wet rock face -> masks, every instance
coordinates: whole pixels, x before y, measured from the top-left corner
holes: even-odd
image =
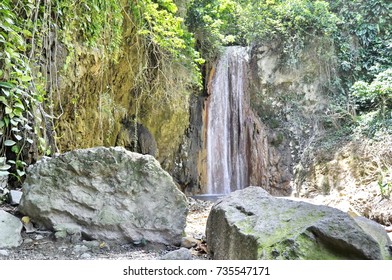
[[[391,242],[382,228],[366,226],[362,220],[360,225],[345,213],[330,207],[314,205],[309,203],[294,201],[287,199],[273,197],[259,187],[249,187],[243,190],[237,191],[217,202],[213,207],[207,222],[207,240],[209,252],[214,259],[378,259],[391,258],[387,248]]]
[[[185,195],[177,189],[170,175],[162,169],[157,161],[151,156],[133,153],[119,147],[113,148],[106,148],[100,147],[69,152],[54,158],[42,160],[31,167],[23,187],[24,192],[19,209],[23,213],[31,217],[39,226],[47,228],[78,228],[83,236],[93,239],[103,240],[120,244],[143,240],[166,244],[180,244],[185,224],[187,212],[187,203]]]
[[[117,137],[116,142],[116,146],[122,146],[133,152],[136,145],[137,152],[143,154],[148,154],[156,157],[158,153],[157,148],[157,144],[154,137],[148,129],[143,125],[139,123],[136,123],[132,120],[126,120],[122,122],[122,127]]]

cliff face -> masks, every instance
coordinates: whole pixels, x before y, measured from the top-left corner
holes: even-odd
[[[57,63],[60,70],[66,64],[66,70],[61,73],[58,79],[58,90],[54,99],[54,109],[59,117],[55,122],[55,128],[58,150],[63,152],[75,149],[99,146],[111,146],[120,145],[139,152],[151,153],[157,157],[164,167],[169,170],[173,169],[175,156],[189,121],[189,93],[186,89],[191,74],[179,65],[175,70],[179,73],[173,73],[174,65],[166,65],[164,60],[158,61],[146,46],[146,42],[141,39],[129,18],[125,18],[123,26],[123,42],[116,60],[109,58],[98,48],[94,49],[83,47],[75,41],[74,48],[75,55],[72,61],[65,62],[66,50],[63,57],[57,57]],[[141,140],[136,144],[135,139]]]
[[[208,193],[214,181],[218,189],[230,184],[232,189],[241,188],[251,185],[258,185],[275,195],[290,195],[294,188],[294,166],[301,161],[301,156],[312,143],[312,139],[318,137],[324,133],[322,118],[329,100],[323,87],[328,79],[319,59],[312,51],[305,52],[295,67],[284,64],[284,55],[277,45],[276,44],[257,45],[247,50],[248,58],[245,65],[234,61],[235,57],[227,59],[225,53],[209,71],[207,94],[196,122],[192,121],[193,130],[200,131],[195,137],[187,140],[198,145],[197,153],[194,149],[189,151],[189,157],[195,163],[192,173],[198,176],[194,181],[199,187],[190,186],[190,192]],[[223,97],[225,90],[229,90],[227,100]],[[228,60],[227,65],[222,67],[222,60]],[[223,83],[217,79],[227,79]],[[237,77],[238,73],[242,73],[241,77]],[[223,107],[215,108],[223,103]],[[215,107],[212,113],[210,107]],[[211,165],[216,172],[211,171]],[[208,149],[212,144],[214,148]],[[212,129],[214,133],[209,134]],[[239,177],[241,182],[237,182]]]

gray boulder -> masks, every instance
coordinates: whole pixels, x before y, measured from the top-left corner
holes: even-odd
[[[73,229],[78,228],[83,236],[89,239],[104,240],[108,242],[122,244],[142,239],[152,242],[167,244],[180,244],[183,231],[185,227],[188,204],[185,195],[179,191],[170,175],[161,168],[157,160],[150,156],[130,152],[121,147],[109,148],[99,147],[88,149],[72,151],[51,159],[46,159],[38,162],[30,168],[23,186],[24,194],[20,203],[19,211],[31,217],[38,226],[49,229],[58,228],[67,231],[66,227]]]
[[[159,259],[163,260],[193,260],[191,252],[188,249],[184,248],[180,248],[180,249],[173,251],[170,252],[166,254]]]
[[[21,236],[21,231],[23,226],[20,220],[16,217],[2,210],[0,210],[0,248],[10,248],[17,247],[22,244],[23,240]]]
[[[392,244],[392,242],[388,235],[383,226],[382,226],[376,222],[361,216],[358,216],[354,218],[355,222],[367,233],[371,236],[379,243],[383,259],[392,259],[390,248]]]
[[[331,207],[315,205],[309,203],[273,197],[259,187],[249,187],[243,190],[237,191],[218,201],[213,207],[208,219],[206,233],[209,252],[213,259],[346,259],[384,259],[384,248],[372,236],[367,233],[347,214]]]

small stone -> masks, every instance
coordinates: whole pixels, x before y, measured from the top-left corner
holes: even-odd
[[[0,250],[0,254],[1,256],[5,256],[5,257],[9,256],[9,252],[6,250]]]
[[[10,204],[13,205],[19,205],[23,193],[21,191],[11,190],[10,193]]]
[[[83,245],[75,245],[74,248],[74,252],[78,254],[87,252],[88,250],[89,252],[89,248],[87,246]]]
[[[77,243],[81,241],[82,235],[81,237],[81,232],[77,232],[79,233],[72,234],[70,237],[71,244],[72,243]]]
[[[66,230],[63,230],[55,232],[55,238],[58,239],[65,239],[67,237],[67,233]]]
[[[192,260],[192,255],[190,251],[188,249],[184,248],[180,248],[179,250],[172,251],[168,253],[161,257],[161,260]]]
[[[199,241],[194,238],[190,237],[183,237],[181,241],[181,247],[187,248],[189,249],[197,245],[198,242]]]
[[[34,240],[30,238],[27,238],[23,240],[23,244],[30,244],[34,242]]]
[[[78,225],[70,224],[59,224],[54,226],[54,230],[56,231],[55,236],[58,239],[64,239],[68,237],[71,243],[76,243],[80,242],[82,236],[81,233],[81,229]]]
[[[80,258],[81,259],[89,259],[93,257],[89,254],[87,253],[86,253],[85,253],[81,255]]]
[[[68,247],[67,245],[62,245],[64,246],[60,246],[59,249],[60,250],[65,251],[69,248]]]
[[[88,240],[83,240],[83,242],[82,240],[83,244],[89,248],[93,249],[94,248],[99,248],[100,246],[100,242],[96,240],[86,241]]]
[[[35,238],[35,240],[40,240],[44,239],[44,236],[40,235],[37,235]]]

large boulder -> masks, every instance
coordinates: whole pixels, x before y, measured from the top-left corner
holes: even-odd
[[[0,210],[0,248],[8,248],[17,247],[22,244],[23,240],[21,236],[21,231],[23,226],[20,220],[16,217],[2,210]]]
[[[334,208],[281,198],[272,197],[265,191],[259,187],[249,187],[243,190],[237,191],[222,199],[214,205],[208,218],[206,234],[209,252],[213,259],[381,259],[391,257],[388,248],[391,241],[387,240],[381,245],[369,234],[361,228],[369,228],[368,232],[377,231],[377,227],[367,224],[361,220],[361,226],[347,214]]]
[[[54,158],[39,161],[28,170],[28,174],[23,186],[24,193],[19,208],[20,212],[31,217],[38,226],[51,229],[60,228],[80,229],[81,235],[89,239],[96,239],[121,244],[131,242],[138,242],[142,240],[166,244],[180,244],[183,231],[185,227],[188,207],[185,195],[178,190],[171,176],[161,168],[157,160],[150,156],[130,152],[121,147],[109,148],[99,147],[69,152]]]

